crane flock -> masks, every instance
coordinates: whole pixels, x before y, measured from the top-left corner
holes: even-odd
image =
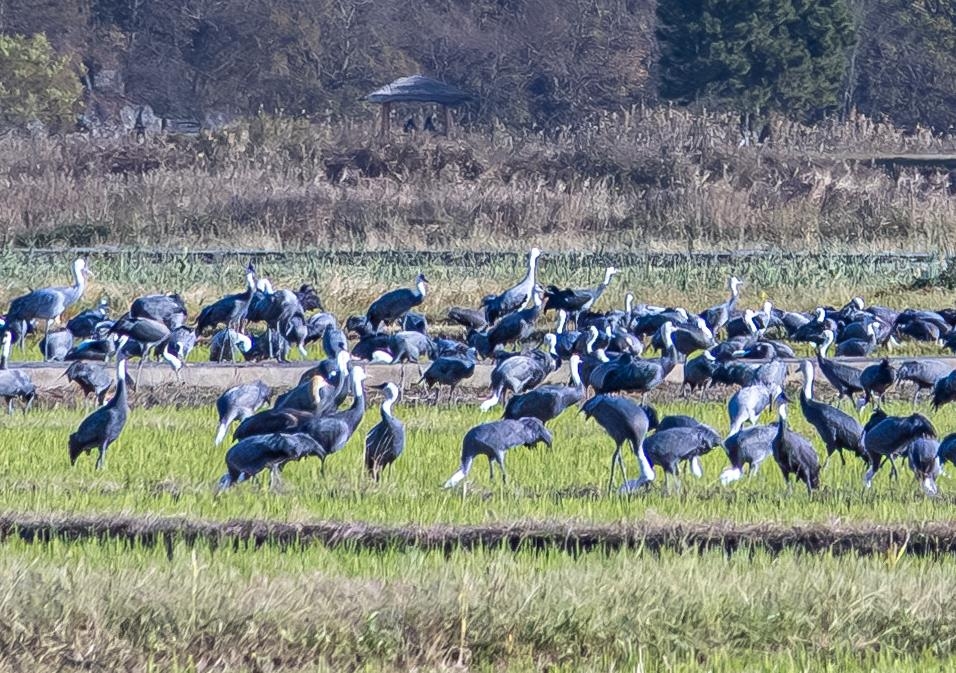
[[[64,375],[99,405],[66,440],[70,461],[97,449],[96,468],[104,468],[107,450],[121,436],[130,413],[128,359],[139,357],[139,372],[149,357],[164,361],[179,375],[197,341],[208,339],[212,361],[286,360],[293,345],[304,359],[308,343],[319,341],[327,355],[281,395],[259,380],[229,388],[215,402],[219,420],[213,442],[220,446],[236,423],[219,488],[225,489],[268,470],[275,486],[286,463],[314,456],[324,463],[347,444],[366,414],[365,367],[376,362],[420,364],[418,385],[435,390],[434,405],[447,387],[449,402],[482,360],[492,363],[490,394],[479,406],[482,413],[503,407],[501,418],[474,426],[463,435],[459,467],[443,485],[448,489],[466,481],[477,455],[487,457],[493,478],[496,464],[504,482],[506,451],[517,446],[554,445],[555,437],[546,425],[572,407],[595,422],[614,443],[607,489],[630,493],[652,485],[660,466],[667,487],[680,488],[681,469],[702,477],[701,457],[721,446],[729,460],[718,481],[727,486],[773,457],[789,492],[797,481],[811,494],[820,488],[821,473],[834,453],[860,460],[866,489],[886,461],[897,476],[897,459],[904,460],[926,495],[937,495],[942,463],[956,461],[956,432],[940,440],[930,419],[915,410],[922,392],[931,390],[933,410],[956,400],[956,373],[942,360],[918,357],[898,364],[873,354],[904,339],[931,342],[956,351],[956,309],[897,311],[852,298],[842,308],[821,306],[808,313],[783,310],[766,300],[758,309],[741,309],[743,281],[730,277],[727,301],[701,310],[640,304],[627,292],[623,310],[597,311],[596,305],[619,270],[609,265],[596,288],[573,288],[538,284],[540,249],[531,248],[524,277],[509,289],[484,296],[479,307],[450,307],[447,320],[467,331],[464,340],[430,334],[426,317],[414,311],[428,299],[428,279],[419,272],[410,288],[391,289],[371,303],[365,314],[342,321],[326,312],[312,286],[276,290],[249,265],[243,290],[205,306],[190,326],[185,304],[177,293],[158,293],[135,298],[128,312],[112,320],[105,300],[72,316],[61,330],[50,327],[83,298],[91,272],[83,258],[72,263],[73,286],[38,289],[12,300],[0,326],[0,393],[12,414],[15,400],[22,400],[27,411],[38,393],[25,369],[9,369],[11,349],[42,321],[45,329],[38,345],[45,360],[69,362]],[[647,399],[679,364],[684,369],[683,396],[715,386],[736,387],[727,404],[730,432],[726,437],[691,416],[660,416]],[[402,381],[382,383],[381,420],[365,436],[364,467],[376,482],[403,455],[407,435],[395,409],[406,387],[402,367]],[[826,452],[822,465],[812,442],[789,426],[791,398],[785,390],[791,364],[800,376],[799,409]],[[882,405],[888,389],[911,383],[913,414],[888,417]],[[836,406],[813,395],[817,370],[837,393]],[[816,360],[795,358],[792,343],[812,344]],[[568,383],[545,383],[566,360],[571,373]],[[624,445],[638,461],[638,478],[627,479]],[[758,420],[766,410],[776,410],[776,423],[762,426]],[[862,369],[841,360],[848,356],[869,358]],[[557,318],[553,332],[541,327],[548,312]],[[249,331],[254,322],[266,325],[263,333]]]

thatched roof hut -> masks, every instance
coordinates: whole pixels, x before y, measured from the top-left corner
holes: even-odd
[[[423,75],[413,75],[400,78],[366,95],[364,100],[382,105],[382,121],[381,130],[383,134],[388,132],[390,124],[390,116],[392,104],[410,102],[437,104],[441,106],[445,133],[448,131],[450,119],[448,108],[462,103],[472,98],[469,94],[451,85]]]

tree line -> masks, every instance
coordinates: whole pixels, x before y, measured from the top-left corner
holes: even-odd
[[[460,117],[464,123],[547,130],[578,125],[605,113],[647,103],[704,106],[759,117],[776,114],[807,121],[859,112],[906,126],[946,130],[956,124],[956,3],[951,0],[425,0],[408,4],[382,0],[0,0],[0,125],[17,126],[37,118],[55,129],[67,127],[74,112],[100,94],[101,81],[131,100],[150,104],[160,115],[200,118],[209,113],[246,115],[264,112],[337,119],[371,114],[360,97],[398,76],[421,72],[455,84],[475,95]]]

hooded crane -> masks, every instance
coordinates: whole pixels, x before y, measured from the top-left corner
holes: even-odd
[[[399,398],[399,389],[394,383],[386,383],[379,387],[384,390],[385,396],[381,406],[381,421],[368,432],[365,439],[365,466],[369,474],[378,482],[382,472],[399,458],[405,448],[405,433],[404,424],[393,415],[392,408],[394,404]]]
[[[82,311],[67,321],[66,327],[73,336],[82,339],[92,337],[96,331],[97,326],[109,319],[109,303],[107,297],[102,297],[96,307]]]
[[[184,325],[187,318],[187,311],[182,297],[176,293],[168,294],[153,294],[140,297],[132,302],[129,313],[131,318],[147,318],[161,322],[169,329],[173,330]]]
[[[85,397],[91,394],[95,396],[97,406],[103,406],[106,394],[113,385],[113,381],[109,368],[104,365],[96,365],[83,361],[76,361],[71,363],[64,373],[69,382],[75,383],[79,386]]]
[[[615,471],[619,466],[624,484],[629,484],[629,490],[634,490],[655,480],[654,471],[643,449],[644,438],[649,429],[656,427],[658,418],[652,408],[643,406],[628,398],[605,395],[597,395],[586,402],[581,409],[586,418],[594,418],[614,441],[616,447],[611,459],[611,468],[608,486],[609,493],[613,487]],[[640,466],[640,475],[638,479],[628,483],[621,448],[624,442],[629,442]]]
[[[857,403],[861,409],[872,401],[875,406],[881,406],[885,392],[895,383],[897,376],[896,371],[890,363],[888,359],[884,358],[879,363],[868,366],[861,371],[860,378],[860,383],[864,390],[864,397]]]
[[[774,458],[780,468],[787,486],[788,493],[792,491],[791,474],[806,485],[809,495],[814,490],[819,488],[819,473],[820,469],[819,460],[816,452],[809,441],[801,435],[789,429],[787,423],[787,417],[788,399],[784,393],[777,397],[778,409],[777,432],[772,444]]]
[[[702,425],[690,427],[671,427],[658,430],[646,438],[642,447],[652,467],[660,464],[665,474],[665,487],[669,480],[674,481],[678,491],[681,486],[678,473],[680,463],[685,461],[689,463],[692,474],[699,479],[703,474],[699,458],[710,452],[715,446],[720,444],[720,438],[714,430]],[[627,484],[622,490],[631,490]]]
[[[956,371],[954,371],[944,377],[937,380],[933,387],[933,407],[936,411],[945,404],[956,400]]]
[[[736,277],[733,276],[728,279],[728,287],[730,291],[730,295],[727,301],[723,303],[705,310],[698,315],[703,319],[712,333],[716,333],[727,323],[736,307],[740,292],[739,291],[743,283]]]
[[[757,474],[763,461],[773,455],[773,442],[777,434],[777,427],[773,425],[759,425],[743,429],[725,439],[723,443],[730,463],[720,474],[720,481],[725,486],[740,479],[743,475],[743,469],[745,465],[749,466],[749,476],[753,478]]]
[[[126,359],[121,356],[117,358],[116,371],[116,389],[112,398],[103,406],[98,408],[84,419],[76,431],[69,436],[68,448],[71,465],[75,465],[77,459],[81,453],[88,453],[94,448],[98,448],[98,457],[96,463],[96,469],[104,468],[107,449],[120,435],[125,426],[129,412],[126,378]],[[125,336],[120,339],[122,346],[126,340]]]
[[[246,438],[233,445],[226,453],[225,458],[227,473],[220,478],[218,488],[220,492],[236,484],[251,478],[266,469],[270,470],[270,488],[277,488],[280,483],[280,472],[286,463],[299,460],[307,456],[320,454],[321,448],[313,438],[303,434],[277,434],[259,435]]]
[[[553,359],[549,355],[538,351],[528,355],[518,355],[509,357],[498,364],[491,374],[491,383],[492,395],[480,405],[481,411],[486,412],[500,402],[509,390],[514,394],[519,394],[540,385],[553,369]]]
[[[17,398],[26,402],[24,412],[29,410],[36,395],[36,389],[29,375],[25,371],[6,369],[12,343],[12,334],[8,331],[2,331],[2,344],[0,344],[0,395],[7,404],[8,413],[13,415],[13,401]]]
[[[530,300],[536,284],[536,275],[537,261],[542,252],[534,246],[530,251],[528,257],[528,270],[524,278],[515,285],[507,289],[499,295],[488,295],[481,301],[485,311],[485,319],[488,324],[493,324],[501,317],[509,314],[521,308]]]
[[[336,356],[334,369],[328,369],[325,376],[319,367],[312,368],[298,385],[276,399],[275,409],[295,409],[323,415],[336,409],[339,403],[349,393],[345,385],[347,377],[349,358],[349,354],[343,350]],[[324,385],[324,381],[328,381],[333,387]]]
[[[424,382],[429,390],[435,386],[446,385],[450,387],[449,396],[449,402],[453,401],[455,388],[464,380],[472,377],[475,371],[477,352],[475,348],[469,348],[463,356],[448,355],[435,359],[425,371],[418,383]],[[441,388],[439,387],[436,392],[433,404],[438,404]]]
[[[137,371],[138,375],[141,371],[144,363],[150,352],[163,345],[161,352],[163,359],[167,360],[178,375],[183,364],[177,357],[165,348],[165,343],[169,340],[171,332],[164,323],[148,318],[135,318],[125,317],[116,321],[110,329],[110,333],[128,337],[129,340],[138,342],[141,346],[140,362]]]
[[[813,398],[813,382],[814,374],[813,365],[810,360],[803,360],[799,366],[804,379],[804,385],[800,393],[800,404],[802,412],[807,421],[814,427],[824,444],[827,452],[827,456],[824,463],[825,467],[834,452],[839,452],[841,461],[845,466],[844,450],[848,450],[865,460],[867,459],[863,441],[863,427],[857,420],[837,408]]]
[[[576,354],[571,356],[570,367],[572,385],[544,385],[528,392],[513,396],[508,402],[504,414],[504,418],[515,419],[526,417],[534,417],[545,423],[555,418],[568,408],[582,401],[584,397],[584,387],[581,380],[579,371],[580,365],[580,357]]]
[[[938,495],[938,487],[936,481],[941,472],[940,460],[938,456],[940,444],[936,439],[924,436],[915,439],[908,443],[906,448],[907,462],[926,495],[934,496]]]
[[[400,319],[409,311],[423,302],[426,295],[428,281],[424,274],[420,273],[416,276],[414,289],[400,288],[387,292],[371,303],[367,311],[366,316],[369,324],[374,331],[381,331],[383,324],[387,324]]]
[[[223,323],[227,328],[240,332],[248,309],[249,302],[255,290],[255,268],[250,264],[246,271],[246,288],[244,292],[224,296],[214,303],[204,308],[199,314],[195,331],[197,335],[201,335],[207,328],[213,328]],[[231,342],[229,348],[234,348],[235,344]]]
[[[553,441],[553,437],[540,420],[535,418],[522,418],[517,420],[509,419],[499,420],[477,426],[468,431],[463,439],[460,468],[445,482],[444,488],[452,488],[464,480],[470,471],[475,458],[480,455],[487,456],[489,463],[490,480],[494,479],[494,464],[498,464],[503,484],[507,479],[504,463],[505,453],[510,449],[522,445],[532,448],[541,441],[551,448]]]
[[[936,432],[931,422],[922,414],[913,414],[907,417],[886,416],[868,428],[864,435],[864,445],[869,457],[870,466],[864,476],[864,487],[870,488],[875,475],[886,459],[890,461],[893,476],[897,473],[894,458],[905,451],[909,443],[918,438],[936,438]]]
[[[546,303],[544,307],[544,311],[559,310],[564,310],[573,316],[577,327],[579,314],[590,310],[606,289],[614,275],[618,274],[619,270],[612,266],[608,266],[605,271],[603,281],[595,288],[576,289],[568,288],[562,290],[554,285],[549,285],[545,291]]]
[[[678,355],[671,338],[673,328],[671,322],[665,322],[662,328],[667,354],[661,358],[653,359],[634,358],[631,354],[626,353],[616,360],[610,361],[595,368],[591,373],[588,381],[598,393],[606,393],[628,391],[647,393],[661,384],[676,364]]]
[[[914,393],[912,401],[913,408],[917,405],[920,393],[924,390],[932,390],[936,382],[951,373],[952,369],[946,362],[938,360],[911,360],[901,363],[897,369],[897,383],[908,381],[914,383]]]
[[[214,443],[217,447],[225,438],[229,425],[234,421],[241,422],[252,415],[260,408],[268,402],[272,395],[270,387],[260,380],[235,386],[227,390],[217,399],[216,404],[219,420],[217,432]]]
[[[13,300],[6,315],[6,324],[20,326],[18,332],[22,348],[26,324],[34,320],[45,320],[45,337],[49,334],[50,323],[59,319],[62,313],[81,298],[86,288],[87,277],[91,275],[84,259],[78,257],[73,264],[74,285],[67,287],[53,287],[34,290]],[[49,360],[48,355],[44,353],[44,359]]]
[[[503,317],[498,323],[487,332],[487,350],[493,351],[497,346],[515,342],[520,342],[526,339],[533,333],[536,322],[542,312],[542,304],[540,288],[535,288],[532,294],[532,306],[515,312]]]
[[[770,406],[772,402],[780,392],[780,387],[776,385],[769,386],[762,384],[755,384],[742,388],[733,395],[728,403],[728,414],[730,421],[730,434],[735,434],[743,427],[744,422],[748,421],[754,426],[762,412]]]
[[[817,353],[817,363],[824,376],[837,392],[840,399],[846,395],[855,406],[854,394],[864,392],[860,379],[861,371],[851,366],[836,362],[825,357],[827,349],[833,342],[833,332],[828,329],[824,331],[824,342],[819,347]]]

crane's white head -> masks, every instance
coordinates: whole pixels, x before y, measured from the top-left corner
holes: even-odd
[[[681,319],[686,322],[687,321],[689,317],[687,312],[683,307],[679,307],[676,309],[676,313],[681,316]]]
[[[819,307],[815,310],[816,322],[821,323],[825,321],[826,316],[826,312],[823,307]]]
[[[871,321],[867,326],[866,330],[867,334],[873,337],[877,337],[877,328],[875,323]]]
[[[673,344],[672,335],[674,331],[674,326],[670,321],[666,321],[662,326],[662,335],[664,343],[665,348],[668,348],[674,345]]]
[[[702,354],[704,358],[710,362],[716,362],[717,360],[715,356],[708,350],[704,350]]]
[[[259,291],[269,295],[274,294],[273,286],[269,280],[265,278],[260,278],[256,283],[256,289]]]
[[[557,338],[554,333],[546,333],[543,338],[544,342],[548,344],[548,353],[553,356],[557,357],[557,353],[556,348]]]
[[[236,346],[241,353],[248,353],[252,347],[252,342],[251,338],[243,334],[233,332]]]
[[[539,258],[541,254],[541,250],[536,247],[532,247],[529,253],[529,259],[532,263]]]
[[[562,334],[564,330],[567,320],[567,312],[563,309],[558,309],[558,318],[557,325],[555,331],[558,334]]]
[[[74,261],[73,268],[75,277],[79,280],[94,276],[93,275],[84,258],[78,258]]]
[[[348,364],[350,360],[350,355],[347,350],[342,350],[337,353],[335,358],[338,368],[341,372],[345,372],[347,368]]]
[[[576,352],[570,356],[569,365],[572,381],[577,386],[581,386],[582,384],[580,376],[580,368],[581,358]]]
[[[835,337],[833,331],[829,329],[826,329],[822,332],[823,342],[820,347],[820,353],[825,354],[827,349],[834,343]]]
[[[8,330],[4,330],[2,334],[2,344],[0,344],[0,351],[4,360],[8,359],[10,354],[11,347],[12,341],[12,333]]]
[[[731,292],[736,295],[739,291],[739,288],[743,285],[742,281],[735,276],[731,276],[728,282],[728,286]]]
[[[352,369],[351,375],[354,382],[357,387],[361,386],[361,385],[367,378],[366,374],[363,367],[356,364]]]
[[[855,306],[858,311],[862,311],[865,305],[862,297],[857,296],[852,299],[851,302],[852,305]]]
[[[625,293],[625,313],[629,315],[632,311],[633,304],[635,296],[630,292]]]
[[[772,315],[773,306],[772,302],[768,300],[764,302],[762,307],[762,311],[767,318],[770,318]]]
[[[786,422],[788,415],[788,400],[786,396],[782,394],[778,394],[776,397],[776,401],[778,410],[779,417],[782,421]]]
[[[604,280],[604,284],[607,285],[610,281],[613,276],[619,273],[619,270],[613,266],[610,266],[606,268]]]

